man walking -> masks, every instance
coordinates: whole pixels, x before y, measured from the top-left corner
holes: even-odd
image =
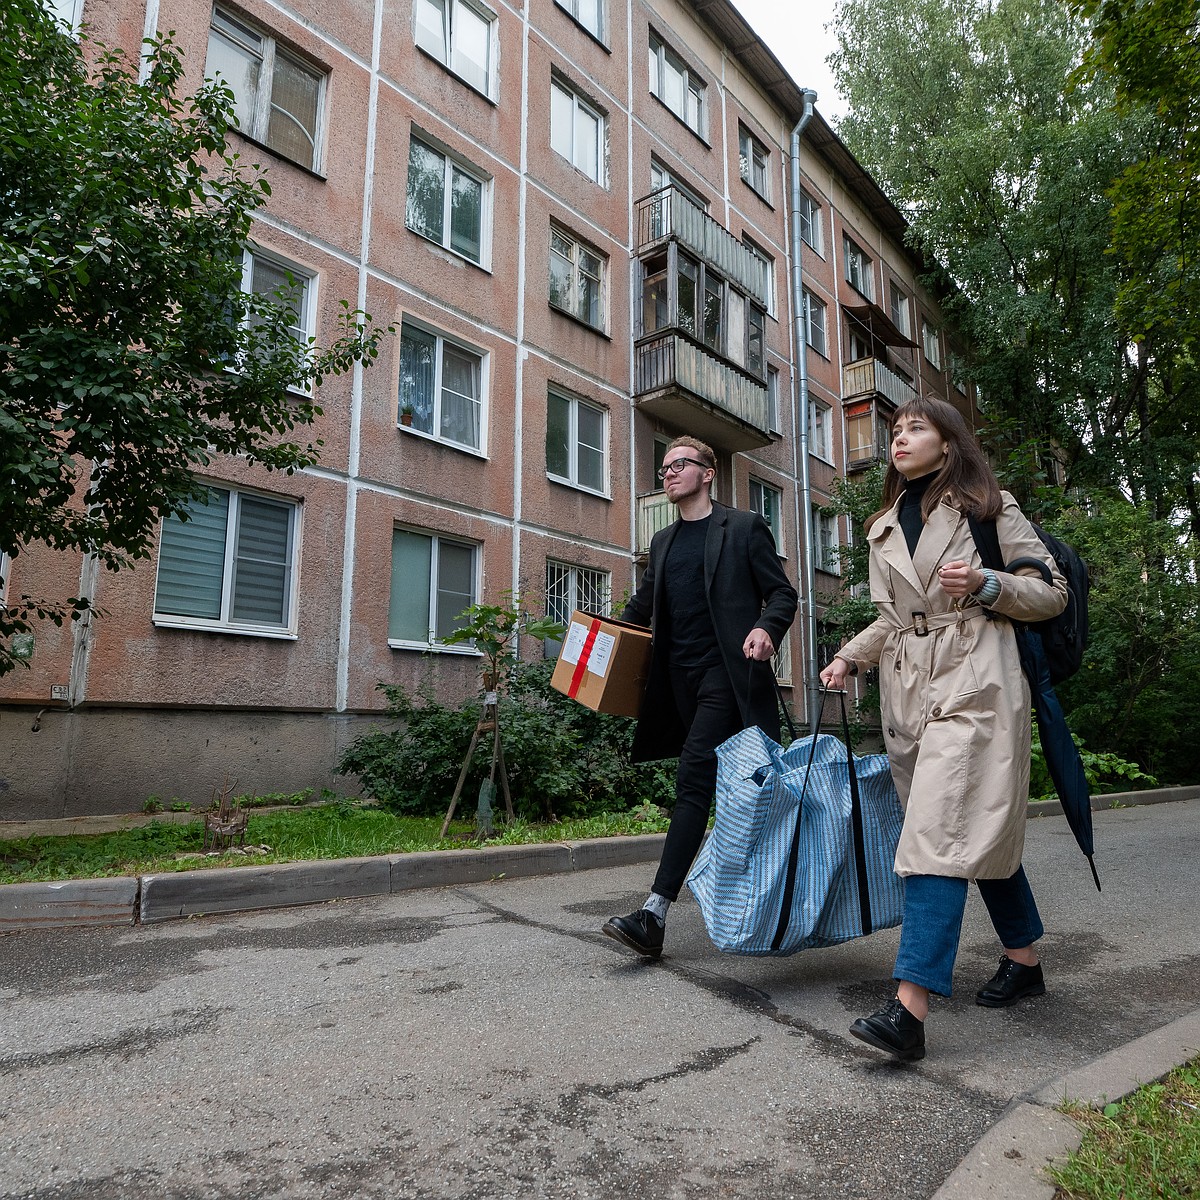
[[[710,494],[716,464],[712,448],[693,438],[681,436],[668,445],[660,473],[669,500],[678,506],[679,519],[652,538],[647,569],[620,619],[653,627],[651,667],[631,754],[635,763],[679,755],[675,804],[658,871],[645,906],[627,916],[610,918],[602,931],[648,958],[661,955],[668,907],[677,897],[703,840],[714,795],[717,772],[716,747],[742,729],[756,724],[778,741],[781,732],[770,660],[795,617],[798,596],[782,569],[770,529],[761,516],[713,503]]]

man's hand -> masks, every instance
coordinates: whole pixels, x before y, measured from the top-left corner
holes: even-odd
[[[743,647],[743,653],[747,659],[762,661],[769,660],[775,652],[775,648],[770,637],[765,630],[756,627],[750,631],[745,640]]]

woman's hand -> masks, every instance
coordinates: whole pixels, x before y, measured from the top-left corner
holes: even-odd
[[[938,580],[944,592],[953,599],[961,599],[971,595],[982,587],[986,579],[981,571],[960,560],[956,560],[944,564],[938,568]]]
[[[820,680],[825,687],[839,690],[845,688],[845,682],[850,670],[850,664],[844,659],[836,656],[832,663],[820,673]]]

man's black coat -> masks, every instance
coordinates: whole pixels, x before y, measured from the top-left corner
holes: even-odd
[[[798,598],[781,565],[770,528],[760,515],[732,509],[715,502],[705,542],[705,579],[708,604],[723,659],[746,727],[757,725],[778,741],[780,728],[771,663],[746,660],[742,643],[753,628],[765,629],[777,651],[796,614]],[[654,632],[650,671],[632,750],[632,761],[639,762],[678,756],[686,734],[675,705],[669,674],[669,630],[666,625],[664,562],[681,521],[675,522],[652,538],[648,564],[634,595],[620,617],[624,621],[650,626]]]

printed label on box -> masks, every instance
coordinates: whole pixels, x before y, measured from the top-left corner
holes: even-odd
[[[603,679],[607,674],[616,639],[613,635],[598,632],[587,664],[587,671]]]
[[[567,635],[560,652],[560,657],[570,664],[577,664],[588,634],[588,626],[579,622],[575,622],[570,625]]]

